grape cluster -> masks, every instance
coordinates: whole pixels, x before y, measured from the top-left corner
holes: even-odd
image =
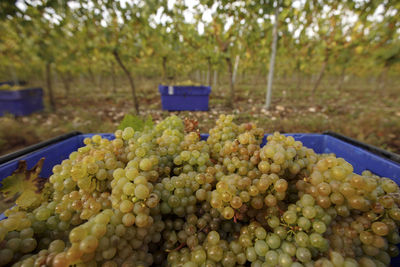
[[[391,179],[379,177],[366,170],[360,175],[354,173],[351,164],[331,154],[317,154],[292,137],[276,133],[269,135],[263,148],[264,130],[251,123],[236,125],[232,115],[221,115],[206,141],[202,140],[196,131],[185,132],[185,125],[177,116],[171,116],[154,126],[137,131],[129,127],[115,132],[115,139],[110,141],[98,135],[83,139],[84,145],[54,168],[47,187],[48,201],[33,204],[27,208],[14,207],[6,212],[7,219],[0,221],[0,266],[105,266],[152,266],[215,267],[219,266],[342,267],[370,267],[390,266],[390,259],[399,255],[400,189]]]

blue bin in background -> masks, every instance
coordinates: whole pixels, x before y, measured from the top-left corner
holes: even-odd
[[[0,117],[8,113],[18,116],[25,116],[37,111],[43,110],[44,106],[43,105],[43,88],[27,88],[29,89],[13,90],[15,91],[9,90],[0,90]]]
[[[390,178],[400,185],[400,163],[381,157],[364,149],[329,135],[330,134],[286,134],[294,137],[294,139],[302,142],[304,146],[311,148],[318,153],[334,153],[337,157],[341,157],[353,165],[354,171],[359,174],[365,170],[369,170],[377,175]],[[87,134],[73,133],[71,137],[67,135],[62,138],[54,139],[51,141],[41,143],[35,151],[33,146],[27,149],[28,154],[23,154],[23,149],[19,152],[8,155],[0,157],[0,181],[10,175],[17,168],[19,160],[26,160],[28,168],[32,168],[40,158],[45,157],[44,165],[42,169],[41,176],[47,178],[51,175],[53,166],[62,162],[62,160],[67,159],[70,153],[83,146],[83,142],[84,138],[93,136],[95,134]],[[393,258],[391,262],[392,266],[400,266],[400,257]],[[110,140],[114,139],[114,134],[100,134],[105,138]],[[207,133],[200,136],[204,140],[208,138]],[[265,135],[262,145],[266,144],[266,137],[269,135]],[[5,217],[1,214],[0,220]]]
[[[181,111],[185,110],[190,111],[209,111],[209,95],[211,91],[211,86],[175,86],[159,85],[159,91],[161,96],[162,108],[163,110],[174,111]]]

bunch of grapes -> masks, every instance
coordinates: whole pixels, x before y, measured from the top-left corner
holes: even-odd
[[[359,175],[354,173],[351,164],[331,154],[317,154],[292,137],[275,133],[267,137],[266,145],[261,147],[265,131],[251,123],[236,125],[232,115],[221,115],[206,141],[202,140],[195,129],[188,127],[176,116],[171,116],[154,126],[137,131],[129,127],[115,132],[115,139],[110,141],[97,135],[84,139],[84,145],[54,168],[48,184],[48,201],[22,209],[17,206],[6,212],[7,219],[0,221],[0,266],[104,266],[144,267],[151,266],[215,267],[219,266],[342,267],[370,267],[390,266],[390,259],[399,255],[400,189],[391,179],[379,177],[367,171]]]

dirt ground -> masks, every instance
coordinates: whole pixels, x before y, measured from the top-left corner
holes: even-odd
[[[311,81],[305,81],[300,84],[288,79],[276,79],[273,91],[272,106],[269,111],[264,108],[265,98],[265,78],[251,78],[239,80],[237,86],[233,109],[227,108],[226,103],[229,88],[227,82],[221,81],[219,85],[213,87],[210,97],[210,112],[170,112],[161,110],[161,100],[157,89],[158,81],[141,79],[137,81],[138,96],[140,100],[140,115],[145,116],[150,115],[156,122],[171,114],[199,120],[200,132],[206,132],[212,127],[220,114],[235,114],[237,122],[254,122],[265,129],[265,133],[277,131],[284,133],[320,133],[326,131],[333,131],[396,153],[400,153],[400,86],[394,81],[386,84],[384,90],[366,79],[354,78],[348,81],[338,91],[335,76],[325,80],[313,97],[311,91],[312,85]],[[67,95],[61,84],[56,84],[56,95],[57,111],[51,111],[48,107],[42,112],[23,117],[4,116],[0,118],[0,156],[44,140],[75,130],[85,133],[95,133],[113,132],[126,113],[134,114],[132,99],[128,86],[121,77],[116,94],[105,84],[100,88],[88,82],[78,86],[75,82]]]

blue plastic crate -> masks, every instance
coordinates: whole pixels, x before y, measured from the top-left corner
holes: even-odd
[[[40,176],[47,178],[51,175],[53,166],[57,164],[60,164],[63,160],[68,158],[70,153],[71,153],[84,145],[83,142],[84,138],[93,136],[95,134],[80,134],[69,138],[52,145],[50,145],[41,149],[22,156],[0,165],[0,181],[7,177],[11,175],[13,171],[17,168],[19,160],[26,160],[28,169],[32,168],[43,156],[45,159]],[[115,138],[113,134],[101,134],[102,138],[106,138],[111,140]]]
[[[209,95],[211,91],[211,86],[175,86],[159,85],[159,91],[161,95],[162,109],[172,111],[181,111],[185,110],[194,111],[205,111],[209,110]]]
[[[377,175],[390,178],[400,185],[400,164],[378,156],[365,150],[328,135],[320,134],[287,134],[302,142],[306,147],[311,148],[318,153],[334,153],[339,157],[343,158],[353,165],[355,172],[359,174],[365,170],[369,170]],[[11,174],[17,168],[19,160],[26,160],[29,168],[33,167],[41,157],[46,157],[41,174],[42,177],[49,177],[51,173],[52,167],[68,157],[70,153],[83,146],[83,139],[95,135],[93,134],[80,134],[41,149],[22,156],[0,165],[0,181]],[[113,134],[101,134],[101,136],[111,140],[115,138]],[[209,135],[202,133],[201,137],[204,141]],[[265,135],[262,145],[265,144],[267,135]]]
[[[365,170],[369,170],[378,175],[390,178],[400,185],[400,164],[378,156],[368,151],[328,135],[320,134],[287,134],[302,142],[306,147],[311,148],[318,153],[334,153],[339,157],[343,158],[353,165],[355,172],[359,174]],[[48,177],[51,175],[52,167],[68,157],[70,153],[83,146],[83,138],[94,136],[91,134],[80,134],[72,137],[52,145],[50,145],[39,150],[9,161],[0,165],[0,181],[10,175],[17,168],[19,160],[26,160],[28,168],[32,168],[41,157],[46,157],[41,174],[42,177]],[[391,262],[392,266],[400,266],[400,256],[395,258]],[[112,140],[114,138],[114,134],[100,134],[105,138]],[[209,135],[202,133],[201,137],[204,141]],[[267,135],[265,135],[262,146],[265,144]],[[1,214],[0,220],[5,217]]]
[[[18,116],[28,115],[34,112],[38,111],[43,110],[44,106],[43,105],[43,88],[30,88],[28,89],[24,89],[12,91],[4,90],[0,90],[0,117],[8,113]]]

